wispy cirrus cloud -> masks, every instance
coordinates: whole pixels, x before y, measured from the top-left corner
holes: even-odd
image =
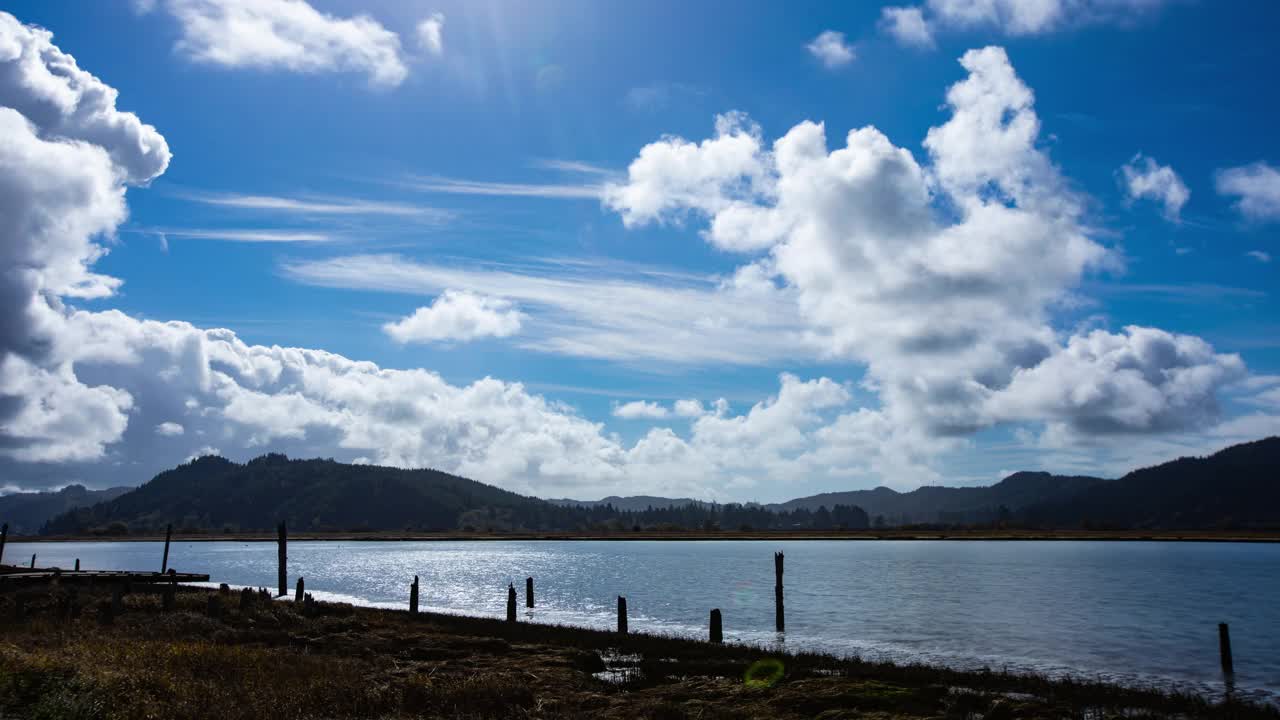
[[[451,211],[413,204],[378,201],[358,198],[336,197],[296,197],[232,193],[185,192],[177,194],[180,198],[206,205],[248,210],[271,211],[303,215],[343,216],[378,215],[425,218],[436,221],[445,221],[455,216]]]
[[[247,243],[325,243],[337,240],[336,236],[325,233],[274,229],[226,229],[162,228],[149,228],[134,231],[152,234],[158,233],[167,239],[178,238],[182,239],[213,240]]]
[[[531,197],[555,199],[583,199],[598,200],[602,195],[604,186],[594,183],[520,183],[473,180],[436,176],[415,176],[401,183],[404,187],[422,192],[465,195],[473,195],[507,197]]]
[[[793,365],[819,359],[818,344],[800,321],[794,294],[769,283],[750,270],[727,279],[674,272],[662,269],[622,268],[602,263],[551,260],[517,265],[473,264],[463,267],[413,261],[396,255],[350,255],[323,260],[286,262],[281,269],[286,278],[318,286],[432,296],[449,289],[505,298],[518,304],[524,314],[520,345],[527,349],[554,354],[629,362],[657,359],[680,366],[709,364],[760,365],[784,360]]]

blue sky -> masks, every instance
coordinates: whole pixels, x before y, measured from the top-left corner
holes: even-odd
[[[161,136],[172,158],[102,187],[126,191],[127,216],[96,221],[89,230],[5,228],[11,256],[46,280],[31,302],[57,326],[28,322],[14,303],[0,421],[0,454],[10,489],[136,483],[201,451],[242,459],[270,450],[389,464],[436,466],[528,493],[583,496],[641,492],[768,500],[852,487],[987,483],[1022,468],[1106,474],[1275,432],[1280,423],[1280,318],[1274,288],[1280,257],[1280,142],[1273,132],[1278,100],[1267,83],[1280,7],[1138,0],[1022,3],[937,0],[902,7],[928,35],[895,25],[887,8],[870,2],[815,5],[797,13],[788,4],[564,3],[160,0],[150,3],[2,2],[27,53],[0,59],[17,67],[51,45],[119,95],[102,113],[132,113]],[[31,123],[31,143],[99,145],[124,165],[138,141],[68,129],[74,106],[48,111],[26,68],[5,81],[0,101]],[[847,188],[834,168],[787,169],[773,143],[808,121],[822,123],[828,152],[844,147],[848,131],[870,127],[853,154],[880,163]],[[90,299],[49,279],[62,263],[122,282]],[[751,228],[785,227],[765,240],[713,235],[734,209],[751,208]],[[1006,104],[1002,140],[980,132],[987,101]],[[378,366],[342,366],[271,347],[316,349]],[[56,233],[76,235],[61,255],[39,250]],[[46,187],[15,200],[38,219]],[[105,405],[92,415],[71,398],[92,390]],[[949,101],[949,89],[969,80],[981,97]],[[89,337],[129,352],[85,351]],[[15,151],[5,173],[33,173]],[[717,139],[750,155],[717,156]],[[75,82],[80,104],[88,106],[90,81]],[[1026,216],[983,220],[979,208]]]

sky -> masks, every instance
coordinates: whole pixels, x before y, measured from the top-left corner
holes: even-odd
[[[141,484],[160,471],[207,453],[242,461],[264,453],[445,470],[530,495],[583,498],[635,494],[767,502],[840,489],[991,484],[1017,469],[1118,476],[1131,469],[1280,433],[1280,140],[1274,131],[1280,100],[1270,86],[1280,5],[1166,0],[921,0],[916,4],[675,3],[317,0],[1,1],[0,20],[0,491]]]

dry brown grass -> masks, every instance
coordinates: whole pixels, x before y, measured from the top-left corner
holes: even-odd
[[[519,720],[530,718],[600,718],[618,720],[715,720],[735,718],[954,718],[958,719],[1151,717],[1280,718],[1275,711],[1238,704],[1214,705],[1192,698],[1030,677],[860,663],[815,655],[784,655],[785,676],[773,687],[748,687],[743,681],[744,669],[767,654],[758,649],[634,635],[621,642],[610,633],[495,621],[320,605],[313,617],[304,617],[293,603],[274,602],[242,614],[233,595],[222,619],[205,617],[206,592],[182,593],[174,612],[162,613],[158,597],[132,593],[114,625],[100,626],[91,601],[77,620],[60,616],[57,596],[33,593],[23,623],[12,621],[12,598],[0,595],[0,717],[59,718],[455,718]],[[639,659],[625,684],[606,683],[593,675],[613,649]]]

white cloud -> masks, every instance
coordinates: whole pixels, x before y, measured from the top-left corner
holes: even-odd
[[[1272,259],[1271,255],[1265,251],[1257,250],[1253,250],[1245,253],[1248,256],[1259,262],[1266,263],[1270,263]]]
[[[1245,219],[1256,222],[1273,222],[1280,221],[1280,171],[1264,162],[1257,162],[1252,164],[1220,170],[1215,174],[1216,188],[1220,195],[1238,197],[1235,208]]]
[[[904,45],[926,48],[932,48],[935,44],[932,30],[919,7],[886,7],[882,9],[880,25],[882,29],[890,34]]]
[[[1217,388],[1243,371],[1236,356],[1217,355],[1200,340],[1132,327],[1123,335],[1086,335],[1063,338],[1049,325],[1049,309],[1069,296],[1084,274],[1115,262],[1083,222],[1084,204],[1041,148],[1032,92],[1015,74],[1002,48],[967,52],[960,61],[970,75],[947,91],[950,120],[929,130],[924,145],[930,163],[923,165],[872,126],[849,131],[843,148],[828,151],[824,126],[804,121],[766,148],[760,129],[738,114],[718,119],[715,137],[696,143],[670,136],[645,146],[630,167],[627,183],[607,187],[604,201],[630,226],[707,218],[706,239],[721,249],[769,255],[744,267],[796,293],[802,318],[818,332],[830,355],[864,362],[883,409],[847,422],[894,439],[882,455],[913,467],[944,438],[1015,420],[1062,424],[1082,432],[1160,432],[1205,424]],[[1036,379],[1069,369],[1078,377],[1109,377],[1109,382],[1094,381],[1088,402],[1047,402]],[[1144,358],[1140,377],[1178,376],[1179,382],[1136,381],[1126,364]]]
[[[846,41],[845,33],[829,30],[822,32],[806,45],[806,49],[826,67],[832,69],[848,65],[856,58],[855,48]]]
[[[182,436],[185,430],[181,424],[170,421],[165,421],[156,426],[155,431],[157,435],[168,437]]]
[[[1089,24],[1131,22],[1160,8],[1169,0],[929,0],[918,6],[884,8],[881,27],[906,45],[931,46],[934,33],[939,30],[955,31],[989,29],[1011,36],[1034,36]]]
[[[420,307],[412,314],[398,321],[385,324],[382,329],[399,343],[450,341],[466,342],[487,337],[504,338],[520,332],[523,314],[509,301],[501,298],[483,296],[472,292],[449,289],[440,294],[430,306]]]
[[[695,399],[680,399],[675,402],[673,408],[674,414],[681,417],[699,417],[707,412],[700,401]]]
[[[1139,153],[1120,169],[1127,198],[1131,201],[1139,199],[1151,200],[1161,205],[1164,217],[1173,222],[1180,222],[1180,211],[1190,197],[1190,192],[1182,180],[1171,167],[1159,164],[1152,158]]]
[[[624,419],[662,419],[667,417],[670,413],[667,408],[657,403],[648,401],[631,401],[614,407],[612,412],[613,416]]]
[[[5,308],[0,318],[0,452],[23,461],[52,462],[92,458],[121,431],[134,398],[113,386],[83,384],[61,356],[77,342],[64,334],[64,298],[100,298],[112,295],[121,281],[91,272],[90,267],[108,251],[98,240],[111,236],[128,215],[124,200],[126,185],[143,185],[165,171],[171,156],[167,145],[155,128],[116,108],[117,92],[87,72],[53,44],[51,32],[22,24],[9,14],[0,11],[0,307]]]
[[[443,34],[443,28],[445,21],[444,13],[436,12],[419,23],[416,28],[418,41],[421,48],[434,56],[440,56],[444,53]]]
[[[168,0],[165,6],[179,22],[182,35],[177,45],[179,51],[196,62],[234,68],[280,69],[306,73],[347,71],[367,74],[372,85],[397,87],[409,74],[402,55],[399,36],[365,14],[343,19],[318,11],[304,0]]]

